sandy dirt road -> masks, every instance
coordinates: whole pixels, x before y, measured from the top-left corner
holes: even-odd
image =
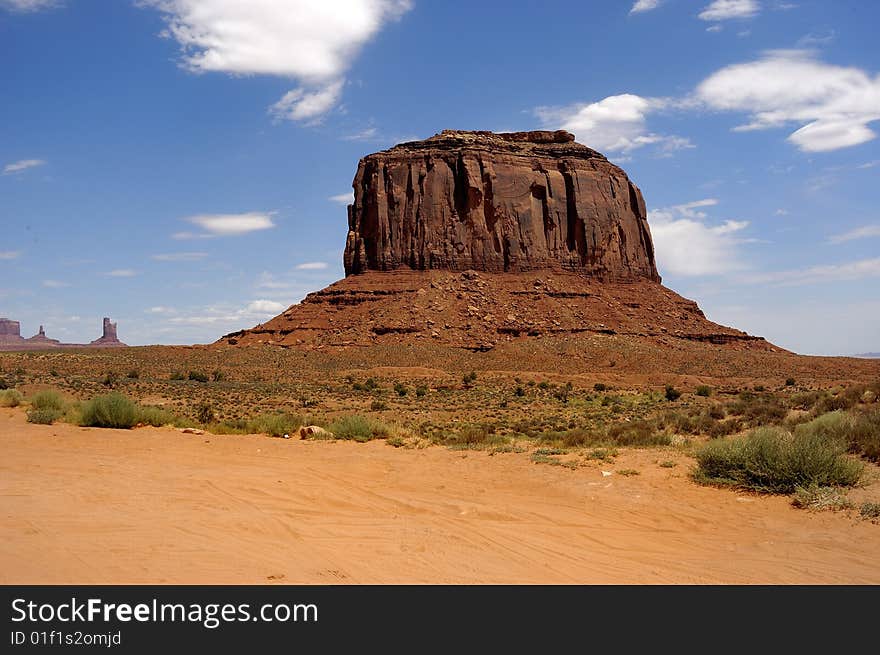
[[[186,435],[170,429],[107,430],[27,424],[21,410],[0,409],[0,583],[798,583],[880,583],[880,527],[841,513],[809,513],[791,508],[786,498],[763,498],[697,486],[687,478],[691,460],[671,450],[624,451],[615,463],[573,469],[531,463],[527,455],[452,451],[437,447],[420,450],[395,449],[380,441],[367,444],[294,441],[255,436]],[[640,470],[641,476],[602,475],[626,468]],[[675,468],[661,468],[657,461],[675,460]]]

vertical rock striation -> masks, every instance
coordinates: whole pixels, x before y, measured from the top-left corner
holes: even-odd
[[[402,144],[361,159],[354,182],[354,204],[349,206],[349,228],[344,257],[346,275],[404,268],[514,272],[541,269],[565,269],[609,281],[648,280],[659,282],[644,200],[625,172],[594,150],[574,142],[572,134],[563,131],[506,133],[446,131],[426,140]]]

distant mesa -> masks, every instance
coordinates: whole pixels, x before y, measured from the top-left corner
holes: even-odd
[[[656,266],[654,248],[641,191],[619,167],[563,130],[504,133],[446,130],[430,138],[406,143],[361,158],[353,181],[354,201],[348,208],[348,232],[344,252],[345,278],[307,297],[264,324],[223,336],[217,343],[236,346],[260,344],[299,348],[354,347],[374,345],[433,344],[484,351],[517,339],[593,339],[601,335],[640,339],[672,348],[683,340],[741,349],[780,350],[763,339],[709,321],[696,304],[663,286]]]
[[[126,347],[127,345],[118,340],[116,326],[110,319],[105,317],[103,321],[103,332],[101,337],[87,344],[77,344],[63,343],[55,339],[48,338],[43,325],[39,326],[38,333],[30,338],[22,338],[21,333],[20,322],[0,317],[0,351],[21,350],[35,350],[59,348],[117,347]]]

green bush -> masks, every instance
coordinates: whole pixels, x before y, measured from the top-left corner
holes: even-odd
[[[819,438],[836,441],[844,443],[849,451],[876,462],[880,462],[880,410],[873,410],[864,412],[854,411],[848,412],[836,411],[825,414],[809,422],[796,426],[795,434],[813,435]]]
[[[127,374],[126,377],[129,379],[139,379],[139,371],[135,369],[131,369]]]
[[[0,407],[16,407],[21,404],[23,397],[21,393],[14,389],[5,389],[0,392]]]
[[[334,434],[337,439],[352,440],[359,442],[364,442],[374,439],[379,439],[388,436],[391,428],[380,421],[359,415],[349,415],[337,419],[330,424],[327,429]]]
[[[209,379],[208,375],[202,372],[194,371],[189,371],[188,376],[187,375],[188,380],[203,383],[208,383]]]
[[[603,392],[607,390],[608,389],[607,385],[606,385],[602,383],[598,383],[594,384],[594,391],[599,392]]]
[[[99,396],[85,403],[82,408],[81,425],[88,427],[95,427],[125,429],[133,428],[138,422],[139,412],[136,404],[128,398],[118,393],[112,393]]]
[[[162,408],[151,406],[143,406],[138,407],[137,418],[137,423],[158,427],[174,424],[176,422],[176,418],[173,414]]]
[[[524,397],[525,395],[525,389],[521,386],[517,386],[514,391],[514,395],[518,397]]]
[[[607,442],[620,446],[649,446],[668,445],[672,442],[670,436],[666,433],[658,430],[656,425],[648,421],[641,420],[614,424],[607,430]]]
[[[274,413],[272,414],[262,414],[248,421],[247,426],[249,431],[255,433],[261,433],[276,437],[295,432],[305,423],[303,417],[297,414],[289,413]]]
[[[31,403],[32,407],[37,410],[52,410],[58,412],[59,414],[63,413],[65,406],[65,401],[59,393],[54,391],[40,391],[33,396]]]
[[[394,383],[394,390],[399,396],[403,397],[407,395],[408,391],[407,387],[401,382]]]
[[[206,401],[202,401],[196,408],[196,420],[203,424],[208,424],[215,421],[215,411],[213,405]]]
[[[27,413],[27,421],[31,423],[40,424],[51,424],[63,415],[61,411],[53,409],[43,409],[31,408]]]
[[[712,391],[711,387],[707,385],[701,385],[696,388],[695,392],[697,396],[705,397],[709,397],[711,395]]]
[[[170,374],[169,379],[173,381],[181,381],[186,379],[186,377],[184,373],[180,371],[175,371]]]
[[[794,378],[790,377],[785,380],[785,386],[794,386],[796,382]]]
[[[377,399],[372,401],[370,407],[371,411],[382,411],[388,409],[388,405],[386,402]]]
[[[798,487],[821,486],[851,486],[857,483],[863,469],[863,464],[846,457],[846,444],[839,440],[826,438],[816,432],[800,432],[793,434],[779,428],[765,427],[754,430],[743,438],[721,439],[708,442],[695,453],[698,465],[695,477],[699,482],[769,493],[793,493]]]
[[[424,385],[420,385],[415,388],[415,393],[417,397],[423,397],[427,394],[428,388]]]
[[[220,382],[226,380],[226,374],[221,370],[217,369],[212,372],[212,381],[216,382]]]
[[[681,392],[677,390],[671,385],[666,385],[665,390],[665,398],[669,401],[674,401],[681,397]]]

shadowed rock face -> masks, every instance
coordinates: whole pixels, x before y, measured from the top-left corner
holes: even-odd
[[[645,279],[659,282],[644,201],[640,192],[623,171],[594,150],[574,142],[574,136],[565,131],[504,133],[447,131],[426,140],[406,143],[361,159],[354,182],[354,204],[349,206],[349,228],[344,257],[346,275],[403,268],[513,272],[540,269],[566,269],[613,281]]]

